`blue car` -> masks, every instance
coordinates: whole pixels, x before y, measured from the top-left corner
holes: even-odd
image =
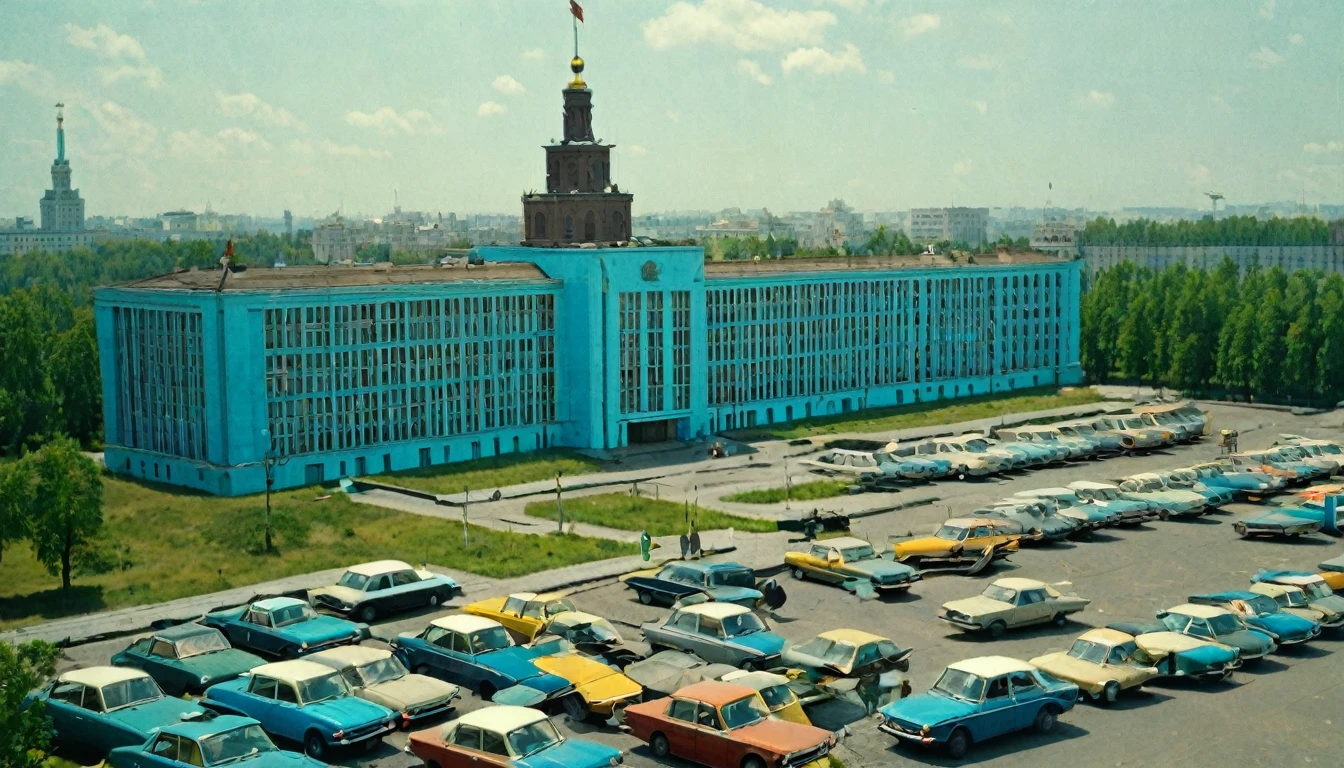
[[[1170,471],[1158,473],[1164,480],[1167,486],[1174,489],[1181,489],[1193,491],[1202,495],[1208,500],[1208,507],[1217,508],[1233,502],[1237,500],[1237,492],[1229,488],[1207,484],[1198,475],[1193,469],[1178,469]]]
[[[1268,634],[1248,627],[1238,616],[1230,611],[1219,607],[1187,603],[1157,613],[1156,617],[1169,631],[1237,648],[1243,662],[1257,661],[1276,650],[1276,644]]]
[[[166,696],[154,680],[142,670],[119,667],[92,667],[66,672],[44,688],[30,695],[28,702],[41,701],[54,729],[53,744],[67,752],[102,759],[113,748],[142,744],[160,728],[192,718],[204,717],[207,713],[201,705],[189,700]]]
[[[212,684],[232,679],[264,663],[263,659],[243,650],[232,648],[219,630],[196,623],[187,623],[158,630],[149,637],[138,640],[111,658],[112,665],[138,668],[148,673],[169,695],[198,694]]]
[[[651,576],[633,575],[625,579],[626,586],[635,592],[640,602],[646,605],[660,604],[670,606],[685,597],[698,593],[707,593],[714,601],[732,603],[754,608],[763,599],[763,593],[758,589],[754,571],[749,567],[735,563],[712,563],[677,561],[664,566]]]
[[[1237,471],[1219,464],[1210,463],[1192,466],[1188,468],[1206,486],[1225,489],[1231,491],[1242,499],[1253,497],[1260,498],[1277,492],[1283,485],[1281,480],[1265,473],[1248,471]]]
[[[260,600],[247,605],[207,614],[202,620],[202,624],[221,630],[232,645],[277,658],[295,658],[305,654],[336,646],[359,643],[370,636],[368,626],[317,613],[304,601],[286,596]]]
[[[543,672],[532,661],[538,654],[527,647],[515,646],[507,630],[495,620],[467,614],[455,614],[435,620],[419,634],[403,633],[389,643],[395,655],[409,669],[416,673],[440,678],[475,691],[483,700],[522,706],[530,706],[562,698],[575,690],[569,681],[556,675]]]
[[[930,691],[895,701],[881,708],[880,730],[900,740],[925,746],[942,745],[954,760],[963,757],[972,744],[1017,731],[1033,729],[1040,733],[1053,731],[1058,715],[1073,708],[1080,695],[1080,687],[1045,674],[1026,662],[1002,656],[990,656],[966,660],[948,666]]]
[[[198,768],[202,766],[216,766],[245,761],[246,768],[325,768],[325,764],[298,753],[279,750],[255,719],[224,715],[165,726],[144,744],[112,750],[105,763],[108,768]]]
[[[302,745],[304,752],[315,760],[324,761],[332,750],[362,744],[370,745],[397,728],[399,715],[386,707],[356,697],[340,673],[327,666],[306,660],[292,660],[263,665],[253,670],[248,676],[213,686],[206,691],[202,704],[220,713],[241,715],[255,719],[268,734]]]
[[[1211,605],[1224,608],[1236,614],[1248,625],[1267,634],[1280,646],[1299,644],[1316,638],[1321,632],[1320,623],[1282,611],[1274,599],[1268,596],[1246,591],[1229,591],[1225,592],[1190,596],[1189,603]]]

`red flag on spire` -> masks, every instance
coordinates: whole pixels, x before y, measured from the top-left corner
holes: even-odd
[[[584,21],[583,10],[581,6],[574,0],[570,0],[570,9],[573,16],[581,23]]]

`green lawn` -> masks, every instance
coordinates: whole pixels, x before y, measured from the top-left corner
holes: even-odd
[[[793,485],[788,493],[787,498],[793,501],[805,501],[829,498],[846,494],[851,484],[847,481],[833,480],[822,480]],[[722,497],[722,501],[753,504],[771,504],[786,501],[786,492],[783,487],[741,492]]]
[[[491,491],[509,486],[545,480],[553,480],[559,471],[566,477],[593,472],[601,469],[601,461],[571,451],[556,449],[526,453],[510,454],[457,463],[407,470],[379,475],[370,479],[441,495],[461,493],[465,487],[475,491]]]
[[[273,494],[273,526],[278,554],[261,554],[264,507],[262,496],[219,498],[126,481],[108,476],[104,479],[107,539],[116,545],[119,567],[105,574],[78,576],[67,595],[34,559],[26,542],[7,548],[0,563],[0,630],[79,613],[153,603],[383,558],[434,564],[502,579],[563,566],[638,553],[634,545],[576,536],[518,534],[469,526],[470,547],[463,548],[461,523],[353,503],[341,491],[319,500],[327,492],[314,488]]]
[[[882,408],[796,420],[791,423],[760,427],[739,431],[738,435],[778,439],[793,439],[844,433],[868,433],[907,428],[933,426],[995,417],[1012,414],[1099,402],[1103,399],[1096,391],[1084,388],[1058,391],[1044,389],[1031,390],[1032,394],[988,395]]]
[[[687,533],[686,507],[683,503],[643,498],[621,493],[611,493],[564,500],[565,520],[629,531],[646,531],[652,536],[680,535]],[[697,522],[699,530],[725,529],[729,528],[750,532],[772,532],[778,529],[773,521],[737,516],[699,508]],[[557,516],[555,500],[532,502],[525,507],[525,515],[554,520]]]

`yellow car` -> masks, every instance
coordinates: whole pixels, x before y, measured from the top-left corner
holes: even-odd
[[[560,593],[539,594],[533,593],[516,593],[505,597],[493,598],[472,603],[462,608],[462,612],[492,619],[500,623],[522,643],[530,642],[540,635],[555,615],[563,612],[576,610],[574,604]]]
[[[762,671],[735,671],[722,676],[721,680],[747,686],[756,690],[772,715],[786,721],[806,725],[812,724],[796,694],[789,686],[790,679],[783,675]]]
[[[993,558],[1002,557],[1017,550],[1021,534],[1015,533],[1016,527],[1009,521],[985,518],[953,518],[945,521],[933,536],[898,541],[893,544],[895,557],[900,562],[914,565],[927,562],[944,563],[972,563],[981,559],[987,550],[993,550]]]
[[[584,721],[591,713],[609,718],[626,705],[640,700],[643,694],[643,687],[622,673],[601,662],[577,652],[567,640],[559,637],[547,637],[530,646],[532,664],[542,671],[562,678],[574,685],[578,697],[568,696],[562,700],[567,714],[575,721]]]
[[[906,591],[921,577],[912,567],[881,557],[868,542],[857,538],[843,537],[812,543],[807,551],[785,553],[785,563],[794,577],[801,580],[809,578],[839,585],[861,597],[874,597],[878,591]]]
[[[1139,648],[1133,636],[1111,629],[1095,629],[1081,635],[1067,652],[1050,654],[1029,660],[1032,665],[1053,676],[1075,684],[1092,699],[1107,704],[1113,703],[1122,691],[1140,687],[1144,683],[1160,674],[1148,654]]]

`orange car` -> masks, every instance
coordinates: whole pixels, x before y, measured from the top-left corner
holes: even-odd
[[[778,765],[793,768],[827,768],[829,752],[836,742],[831,732],[816,727],[773,718],[756,691],[743,685],[714,681],[705,681],[681,688],[671,696],[629,706],[625,711],[624,729],[649,745],[655,756],[665,759],[669,754],[712,768],[773,768]]]

